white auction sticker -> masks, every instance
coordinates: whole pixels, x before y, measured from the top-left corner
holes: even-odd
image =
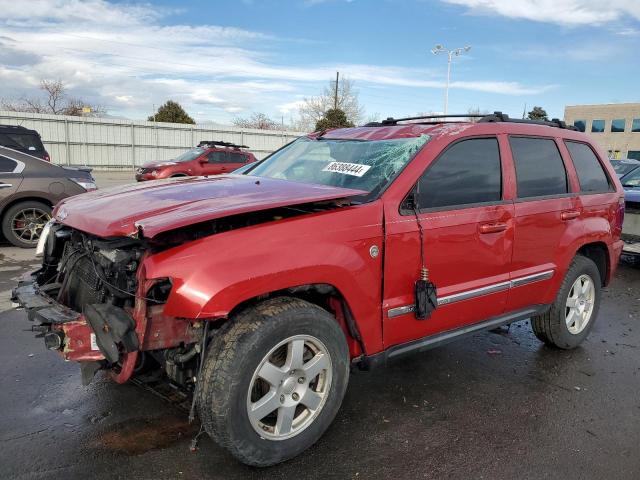
[[[91,333],[90,336],[90,346],[91,350],[97,351],[99,348],[96,341],[96,337],[95,333]]]
[[[334,161],[328,164],[323,170],[324,171],[345,174],[354,176],[358,177],[362,177],[372,166],[367,165]]]

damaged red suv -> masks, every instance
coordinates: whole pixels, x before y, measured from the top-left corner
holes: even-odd
[[[624,209],[622,188],[602,151],[587,136],[556,120],[546,123],[514,120],[498,112],[472,123],[448,118],[390,119],[362,127],[330,130],[301,137],[239,175],[223,175],[97,191],[59,203],[41,243],[43,267],[21,281],[13,294],[49,347],[68,360],[80,362],[83,379],[89,382],[97,370],[104,370],[117,382],[127,382],[144,367],[160,370],[168,381],[193,394],[193,404],[205,430],[243,463],[265,467],[294,457],[318,440],[336,416],[348,385],[350,366],[370,369],[403,354],[421,351],[478,331],[530,318],[534,334],[543,342],[566,350],[580,345],[595,324],[603,287],[611,281],[622,246],[620,235]]]
[[[201,141],[197,147],[191,149],[172,160],[149,162],[136,170],[135,179],[139,181],[163,179],[176,177],[217,175],[225,173],[230,173],[239,168],[256,161],[253,154],[242,149],[249,148],[244,145],[237,145],[232,143],[219,141]]]

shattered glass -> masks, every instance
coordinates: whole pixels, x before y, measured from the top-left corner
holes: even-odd
[[[380,140],[361,140],[317,139],[302,138],[277,152],[250,171],[248,175],[276,178],[306,183],[311,183],[362,190],[371,193],[379,192],[392,181],[423,146],[430,140],[430,136],[424,134],[416,137]]]

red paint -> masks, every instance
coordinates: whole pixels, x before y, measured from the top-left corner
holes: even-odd
[[[212,148],[203,148],[203,153],[193,160],[181,162],[165,161],[157,161],[145,163],[138,171],[135,177],[137,181],[145,181],[163,179],[169,178],[175,176],[192,176],[215,175],[223,174],[232,172],[242,166],[256,161],[255,157],[252,153],[236,148],[230,148],[214,147]],[[223,163],[219,161],[211,161],[209,157],[216,152],[221,154],[232,155],[239,161],[228,161]]]
[[[140,229],[144,237],[151,238],[160,233],[195,223],[238,214],[297,204],[335,199],[367,193],[358,190],[286,181],[282,180],[238,175],[227,175],[208,178],[188,178],[157,182],[149,182],[89,192],[79,197],[71,197],[59,203],[52,214],[63,223],[82,231],[103,237],[136,235]],[[95,216],[99,211],[100,221]]]
[[[227,317],[240,303],[274,291],[307,284],[331,284],[342,294],[358,326],[365,352],[370,355],[396,344],[459,327],[526,306],[552,302],[571,260],[583,245],[597,243],[606,248],[609,265],[604,283],[609,283],[620,253],[619,200],[623,191],[603,152],[594,146],[616,189],[603,194],[580,195],[577,175],[562,140],[570,139],[592,144],[586,135],[574,131],[535,125],[502,123],[391,126],[332,130],[324,138],[385,139],[427,134],[433,137],[377,201],[270,222],[205,237],[146,257],[139,273],[140,296],[150,287],[149,279],[171,278],[174,287],[161,313],[146,310],[140,299],[134,313],[143,350],[194,341],[193,321]],[[102,236],[131,235],[139,226],[148,238],[163,231],[228,215],[317,200],[347,197],[361,192],[254,177],[223,176],[213,179],[190,179],[177,182],[148,184],[95,193],[66,201],[55,211],[65,224]],[[496,136],[500,145],[503,176],[503,195],[500,203],[419,214],[424,230],[426,263],[442,297],[553,269],[552,278],[439,307],[428,321],[419,321],[410,313],[388,319],[387,310],[413,303],[413,285],[419,274],[419,236],[415,217],[400,214],[400,204],[429,164],[453,141],[476,136]],[[556,140],[568,172],[570,194],[556,198],[521,201],[516,198],[515,171],[508,140],[509,134],[548,137]],[[329,304],[346,332],[344,314],[335,299]],[[359,355],[359,344],[349,337],[351,356]],[[157,327],[164,333],[160,342],[148,336]],[[374,244],[382,253],[374,258],[369,251]]]

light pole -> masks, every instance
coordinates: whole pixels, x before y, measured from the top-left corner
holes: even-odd
[[[437,55],[445,53],[448,55],[447,73],[447,77],[445,90],[444,109],[445,116],[448,112],[448,94],[450,81],[450,77],[451,65],[453,56],[459,56],[464,53],[468,52],[471,48],[471,46],[467,46],[459,48],[453,49],[446,49],[442,44],[437,44],[431,51],[432,54]]]

